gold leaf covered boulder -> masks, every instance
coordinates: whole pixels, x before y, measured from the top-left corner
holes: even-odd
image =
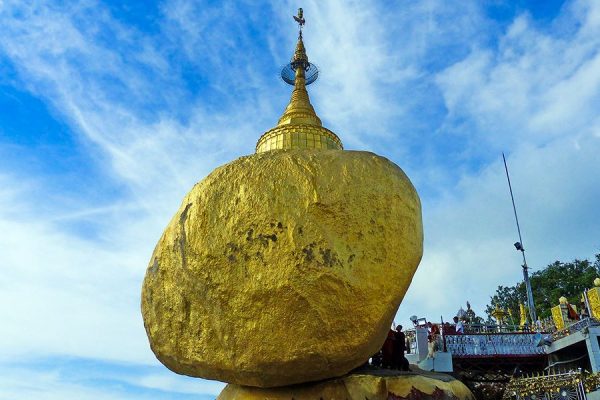
[[[323,127],[310,102],[306,88],[306,71],[312,71],[300,36],[290,67],[295,73],[291,100],[277,126],[262,135],[257,144],[257,154],[240,158],[215,170],[191,190],[159,240],[147,269],[142,292],[142,313],[151,348],[162,363],[177,373],[264,388],[339,377],[362,364],[379,349],[421,258],[423,237],[420,202],[414,187],[400,168],[385,158],[367,152],[344,151],[337,135]]]
[[[303,150],[288,150],[263,153],[241,158],[217,169],[190,191],[157,244],[144,280],[142,299],[143,318],[153,351],[166,366],[178,373],[252,386],[270,387],[317,380],[341,375],[362,364],[380,347],[422,255],[422,229],[420,203],[416,191],[402,170],[386,159],[367,152]]]

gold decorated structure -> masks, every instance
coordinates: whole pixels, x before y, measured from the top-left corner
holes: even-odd
[[[505,310],[502,309],[497,305],[495,309],[493,310],[491,314],[496,320],[499,325],[503,324],[505,319],[508,314]]]
[[[520,315],[519,324],[520,328],[525,328],[528,324],[528,320],[526,308],[524,304],[523,303],[519,303],[519,307]]]
[[[555,326],[557,330],[563,330],[566,326],[566,322],[568,319],[568,312],[565,304],[560,304],[551,308],[552,318]]]
[[[600,385],[600,374],[591,374],[587,372],[579,370],[577,371],[538,373],[523,377],[515,378],[511,379],[504,392],[503,399],[545,399],[549,398],[556,399],[575,399],[586,398],[585,394],[596,390]]]
[[[600,320],[600,278],[596,278],[594,281],[594,287],[590,288],[586,293],[589,305],[589,310],[591,318],[592,317]]]
[[[229,382],[219,399],[276,399],[332,398],[363,399],[366,392],[373,399],[409,399],[415,389],[439,399],[469,400],[473,397],[463,383],[418,375],[364,375],[350,374],[380,349],[423,254],[423,234],[420,199],[406,174],[390,160],[367,151],[344,151],[339,137],[324,127],[311,104],[305,86],[315,79],[314,69],[308,61],[301,33],[290,66],[294,87],[290,101],[277,125],[259,138],[255,154],[239,158],[214,170],[190,190],[158,242],[148,265],[142,289],[142,316],[151,348],[161,362],[176,373]],[[301,9],[295,18],[302,28],[304,21]]]
[[[259,139],[256,146],[257,153],[280,149],[333,149],[342,150],[343,146],[337,135],[331,131],[323,127],[320,119],[317,115],[310,101],[306,86],[306,79],[305,74],[310,64],[306,53],[301,30],[294,54],[290,64],[295,73],[294,86],[290,101],[279,121],[277,126],[264,133]]]
[[[572,314],[577,314],[577,309],[575,305],[571,305],[566,297],[562,296],[559,299],[559,304],[551,309],[552,316],[556,329],[559,330],[565,329],[573,320],[569,314],[569,309],[572,309]]]

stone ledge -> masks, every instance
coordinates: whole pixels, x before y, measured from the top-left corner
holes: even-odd
[[[364,369],[343,377],[310,384],[304,384],[275,388],[262,388],[248,387],[230,384],[222,391],[217,400],[362,400],[474,400],[475,398],[468,388],[450,375],[425,372],[403,372],[391,370],[373,369]]]

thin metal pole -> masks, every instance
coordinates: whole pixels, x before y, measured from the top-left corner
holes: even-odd
[[[528,303],[530,312],[530,316],[532,320],[532,325],[536,324],[537,318],[537,313],[536,313],[532,290],[528,272],[528,266],[526,260],[525,253],[525,249],[523,243],[514,197],[507,164],[504,153],[502,153],[506,174],[509,187],[515,219],[519,238],[519,242],[521,246],[520,250],[522,254],[523,260],[523,266],[522,264],[524,281],[526,286],[527,298]]]

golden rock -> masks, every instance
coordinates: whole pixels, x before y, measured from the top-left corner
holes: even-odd
[[[464,384],[448,375],[427,373],[428,374],[410,374],[383,376],[378,376],[366,374],[354,374],[341,378],[318,383],[276,388],[254,388],[228,384],[216,400],[313,400],[317,399],[330,400],[365,400],[386,400],[393,399],[398,400],[411,399],[466,400],[475,400],[474,396]]]
[[[274,387],[341,376],[365,362],[381,345],[421,258],[423,238],[420,201],[414,188],[402,170],[389,160],[368,152],[305,149],[272,151],[240,158],[215,170],[191,190],[159,240],[147,269],[142,292],[142,312],[151,347],[160,361],[177,373],[251,386]]]

